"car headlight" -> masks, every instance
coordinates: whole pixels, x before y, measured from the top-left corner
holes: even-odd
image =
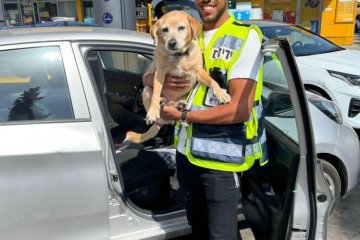
[[[356,75],[345,73],[329,70],[327,70],[330,75],[346,82],[351,85],[355,86],[360,87],[360,76],[358,75]]]
[[[309,98],[309,101],[322,112],[327,116],[334,121],[339,124],[343,124],[343,118],[341,113],[337,105],[333,102],[329,100],[317,97],[313,97]]]

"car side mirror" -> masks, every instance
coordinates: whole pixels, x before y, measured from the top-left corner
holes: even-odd
[[[269,94],[266,102],[267,108],[266,115],[271,116],[275,116],[281,118],[293,118],[295,117],[293,108],[291,100],[289,93],[283,92],[278,92],[274,91]]]

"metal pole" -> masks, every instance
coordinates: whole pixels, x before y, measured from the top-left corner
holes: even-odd
[[[76,0],[77,16],[77,21],[82,22],[84,21],[84,13],[83,4],[83,0]]]

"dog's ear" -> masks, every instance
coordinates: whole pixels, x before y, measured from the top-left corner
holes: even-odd
[[[159,23],[160,21],[159,20],[154,23],[156,24],[153,24],[151,31],[151,37],[153,38],[155,46],[157,44],[158,38],[158,30],[160,23]]]
[[[192,16],[189,13],[188,16],[188,21],[190,25],[192,35],[193,39],[197,39],[200,32],[202,28],[202,24]]]

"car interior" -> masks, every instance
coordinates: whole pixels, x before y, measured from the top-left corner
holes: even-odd
[[[103,114],[107,121],[113,144],[117,170],[123,185],[123,194],[130,206],[146,214],[151,214],[154,218],[163,216],[171,218],[171,213],[183,209],[176,176],[175,150],[172,146],[173,140],[173,126],[169,125],[163,128],[157,137],[141,144],[123,142],[126,132],[130,130],[144,133],[148,128],[144,120],[146,114],[141,101],[142,75],[152,60],[151,56],[143,53],[93,49],[88,51],[86,57],[89,70],[93,77],[93,81],[96,86],[99,100],[103,106]],[[257,228],[265,235],[270,233],[273,239],[284,239],[289,221],[289,215],[292,205],[293,194],[299,161],[299,147],[297,142],[287,136],[281,129],[282,120],[295,121],[294,116],[282,115],[276,113],[274,106],[283,106],[277,102],[277,96],[280,96],[278,101],[284,101],[283,93],[288,95],[286,87],[279,88],[278,84],[268,83],[264,80],[264,87],[267,93],[263,100],[264,110],[266,117],[265,127],[266,131],[269,161],[265,166],[254,165],[251,170],[242,174],[242,197],[239,212],[244,215],[246,220],[239,222],[239,226]],[[291,106],[291,102],[286,105],[287,110]],[[290,97],[285,99],[290,102]]]

